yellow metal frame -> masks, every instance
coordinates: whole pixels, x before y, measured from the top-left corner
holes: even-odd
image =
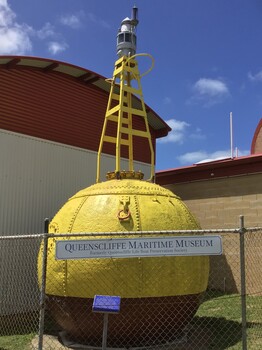
[[[121,167],[121,146],[128,146],[129,170],[130,172],[134,172],[133,145],[133,136],[142,137],[148,139],[151,156],[151,166],[150,181],[153,181],[155,174],[154,155],[154,151],[150,132],[147,117],[140,78],[149,72],[153,67],[153,59],[151,55],[145,54],[138,54],[128,58],[125,56],[122,57],[115,62],[115,67],[113,75],[104,123],[98,151],[97,164],[97,175],[96,182],[100,182],[100,171],[101,155],[104,143],[105,142],[116,144],[116,160],[115,173],[120,175]],[[138,61],[134,58],[138,56],[149,56],[152,60],[152,65],[149,70],[142,75],[140,75],[138,68]],[[138,130],[133,128],[133,115],[143,118],[145,125],[145,131]],[[117,123],[117,128],[116,135],[114,136],[107,134],[108,121]],[[140,108],[134,108],[132,104],[132,95],[136,95],[140,101]],[[136,81],[137,86],[133,87]]]

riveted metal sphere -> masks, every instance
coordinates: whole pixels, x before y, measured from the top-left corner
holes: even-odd
[[[149,345],[157,337],[159,341],[163,335],[171,337],[185,327],[197,310],[202,293],[206,290],[209,271],[209,262],[207,256],[123,258],[106,258],[71,260],[55,260],[55,244],[56,238],[49,239],[46,292],[48,296],[49,309],[58,323],[73,339],[90,344],[100,344],[103,325],[102,315],[92,313],[92,304],[94,295],[121,295],[121,312],[117,315],[111,315],[108,332],[108,346],[123,346],[123,338],[131,346]],[[96,184],[82,190],[69,199],[52,220],[49,226],[49,232],[56,234],[61,233],[88,232],[92,233],[109,232],[178,230],[191,230],[200,228],[195,219],[181,199],[168,190],[158,185],[135,179],[112,180]],[[39,271],[41,271],[41,254],[39,254]],[[87,234],[84,239],[95,239]]]

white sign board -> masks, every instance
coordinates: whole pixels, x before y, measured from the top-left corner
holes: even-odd
[[[214,255],[222,255],[222,240],[220,236],[173,236],[171,237],[164,237],[130,238],[114,239],[116,238],[89,240],[61,240],[56,242],[56,259],[60,260],[75,259],[98,258],[121,258],[144,257],[178,256],[191,256]]]

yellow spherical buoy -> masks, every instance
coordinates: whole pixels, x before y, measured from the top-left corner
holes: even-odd
[[[201,296],[207,286],[209,270],[208,257],[204,256],[125,258],[106,258],[71,260],[55,260],[55,242],[57,238],[49,239],[46,292],[49,297],[49,307],[58,323],[74,338],[93,344],[102,337],[102,318],[92,312],[92,302],[95,294],[114,295],[121,295],[121,313],[110,318],[108,338],[108,346],[123,346],[123,338],[129,346],[149,345],[153,338],[175,334],[186,326],[198,308]],[[183,202],[170,191],[158,185],[136,179],[113,180],[96,184],[82,190],[69,199],[52,220],[49,226],[49,232],[56,234],[61,233],[88,232],[84,239],[95,239],[88,233],[113,232],[126,233],[130,231],[139,231],[143,237],[143,231],[193,230],[200,228],[195,219]],[[84,237],[69,237],[65,239],[79,240]],[[39,271],[41,271],[41,259],[39,258]]]

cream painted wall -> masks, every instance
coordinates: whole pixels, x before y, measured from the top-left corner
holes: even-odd
[[[245,225],[253,227],[256,226],[262,226],[262,173],[258,174],[250,174],[239,176],[199,181],[175,184],[165,186],[182,198],[192,212],[200,222],[202,227],[207,229],[214,228],[234,228],[239,226],[239,215],[245,215]]]
[[[78,191],[95,183],[97,154],[96,152],[86,150],[10,132],[2,130],[0,130],[0,194],[0,235],[15,234],[23,234],[43,232],[43,220],[47,217],[52,218],[55,214],[66,201],[70,197]],[[101,179],[105,179],[106,172],[115,170],[115,161],[113,156],[103,154],[101,158]],[[135,162],[135,169],[140,170],[145,174],[145,178],[150,178],[150,165],[139,162]],[[128,169],[128,164],[127,160],[123,160],[122,165],[124,169]]]

